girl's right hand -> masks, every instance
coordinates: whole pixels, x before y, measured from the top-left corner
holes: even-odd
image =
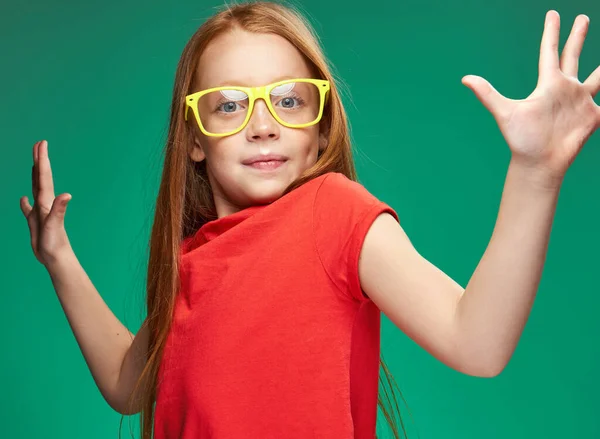
[[[27,220],[30,231],[32,249],[39,262],[46,266],[67,251],[71,251],[71,246],[64,227],[64,219],[67,203],[71,198],[71,194],[65,193],[55,197],[52,175],[48,153],[48,142],[44,140],[35,144],[33,148],[32,189],[34,203],[33,207],[29,204],[28,197],[24,196],[20,198],[20,207]]]

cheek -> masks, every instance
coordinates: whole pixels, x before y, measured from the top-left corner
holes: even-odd
[[[318,128],[309,127],[305,129],[291,129],[286,137],[283,142],[290,154],[316,155],[319,143],[319,133]]]
[[[225,137],[221,138],[209,137],[203,136],[202,142],[207,161],[209,165],[212,164],[220,163],[237,158],[236,153],[239,149],[238,145],[240,141],[239,139],[235,139],[236,136]]]

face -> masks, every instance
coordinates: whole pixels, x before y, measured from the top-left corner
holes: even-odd
[[[193,124],[195,137],[190,154],[191,159],[198,162],[206,160],[207,171],[214,197],[218,216],[222,217],[253,205],[271,203],[280,197],[287,186],[305,171],[316,163],[319,149],[324,147],[326,142],[325,134],[319,131],[319,124],[303,128],[289,128],[277,123],[262,99],[257,99],[247,125],[243,130],[233,135],[222,137],[205,136],[198,127],[194,118],[188,118],[188,122]],[[251,33],[240,30],[235,30],[218,37],[211,41],[200,58],[195,79],[195,91],[226,85],[245,86],[261,86],[285,79],[312,77],[309,67],[298,50],[284,38],[276,35]],[[278,155],[278,160],[275,167],[262,163],[248,164],[251,159],[269,154]]]

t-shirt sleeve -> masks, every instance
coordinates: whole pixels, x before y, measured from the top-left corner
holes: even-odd
[[[399,222],[397,214],[390,206],[376,198],[363,186],[359,183],[349,179],[341,173],[331,173],[324,178],[316,192],[313,209],[313,226],[316,249],[324,269],[331,280],[343,294],[360,302],[370,300],[363,291],[360,285],[358,269],[359,257],[365,237],[374,220],[381,214],[388,212]]]

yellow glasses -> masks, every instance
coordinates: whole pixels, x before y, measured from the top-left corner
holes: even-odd
[[[292,128],[301,128],[310,126],[318,123],[322,116],[327,94],[330,88],[329,81],[315,79],[299,78],[281,81],[258,87],[248,87],[226,86],[207,89],[186,96],[185,120],[188,120],[188,110],[192,109],[199,127],[205,135],[218,137],[232,135],[242,130],[249,121],[256,99],[263,99],[272,115],[281,125]]]

